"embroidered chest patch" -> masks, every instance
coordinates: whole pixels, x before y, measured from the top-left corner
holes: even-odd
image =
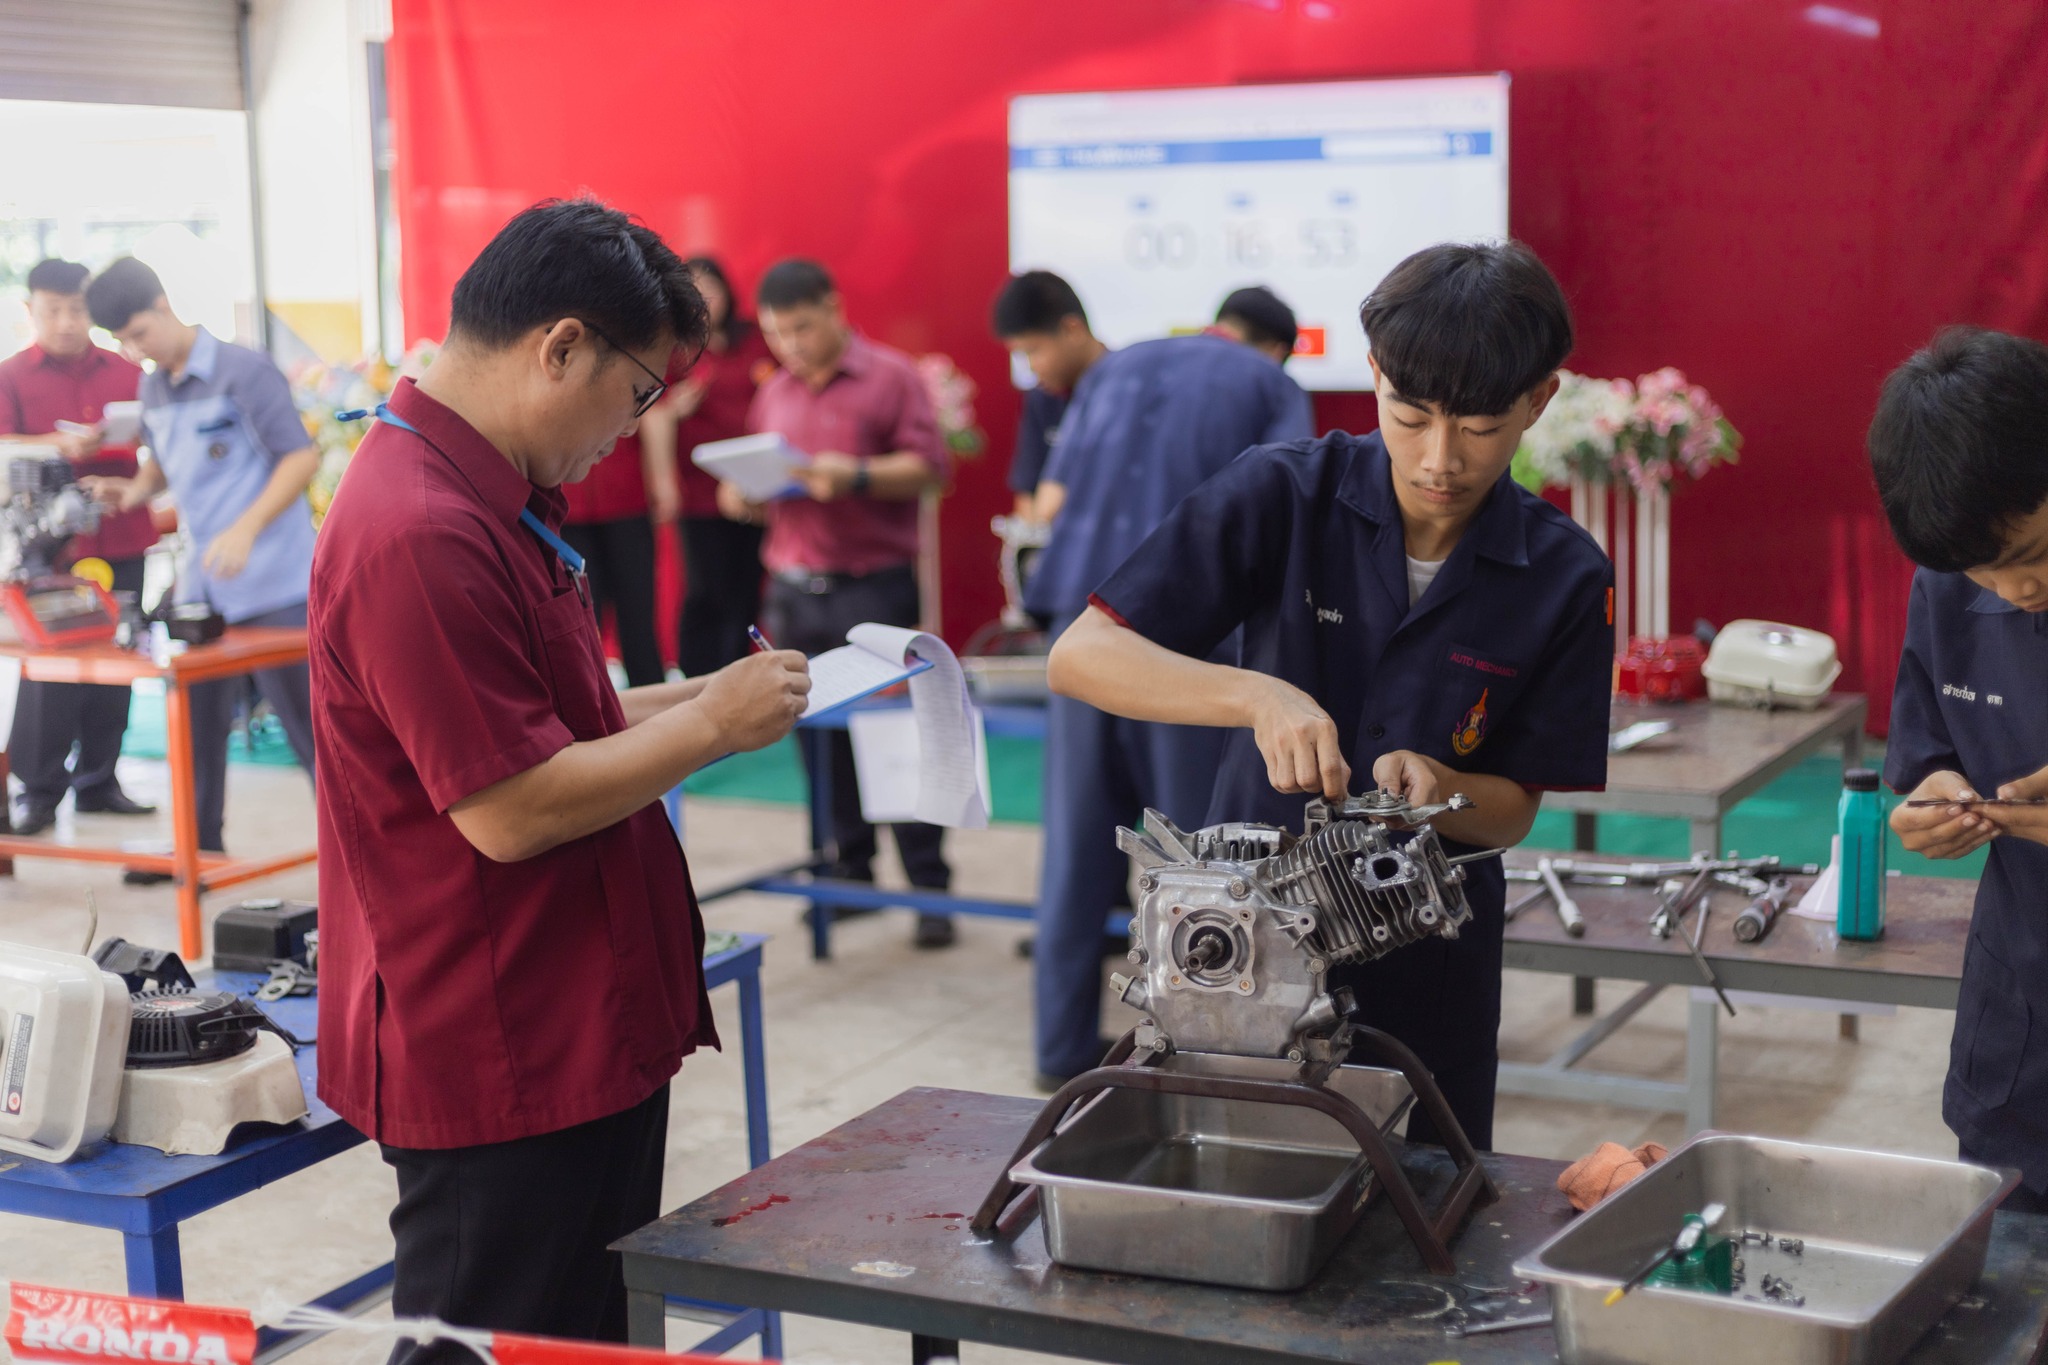
[[[1479,699],[1462,717],[1453,733],[1451,741],[1454,753],[1460,757],[1466,757],[1473,753],[1484,740],[1488,724],[1487,700],[1490,689],[1484,689]]]

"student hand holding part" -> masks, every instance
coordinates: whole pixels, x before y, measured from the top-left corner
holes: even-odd
[[[1907,850],[1932,859],[1943,860],[1968,856],[2003,831],[1988,810],[1955,805],[1916,807],[1914,801],[1936,800],[1971,801],[1978,796],[1965,777],[1951,770],[1930,774],[1890,815],[1889,824]],[[2048,820],[2042,820],[2042,841],[2048,842]],[[2018,784],[2009,784],[1998,793],[2002,796]],[[2041,780],[2045,774],[2037,774],[2027,781]],[[2043,782],[2044,791],[2048,791],[2048,782]]]

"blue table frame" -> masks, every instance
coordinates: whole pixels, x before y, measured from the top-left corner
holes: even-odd
[[[295,1124],[241,1139],[216,1156],[170,1156],[148,1147],[108,1142],[62,1165],[0,1155],[0,1211],[116,1230],[124,1239],[128,1295],[181,1301],[184,1293],[179,1235],[180,1222],[358,1146],[368,1139],[317,1099],[317,1047],[308,1045],[295,1057],[310,1114]],[[742,935],[742,945],[711,957],[704,966],[709,987],[733,983],[739,986],[749,1165],[762,1166],[771,1156],[760,972],[765,935]],[[394,1270],[389,1262],[313,1300],[311,1305],[346,1314],[377,1302],[388,1290]],[[739,1317],[698,1349],[717,1352],[758,1333],[766,1355],[781,1354],[779,1315],[731,1308]],[[272,1002],[263,1006],[279,1025],[301,1038],[314,1039],[317,1029],[315,996]],[[267,1331],[259,1336],[259,1359],[273,1359],[318,1334]],[[260,974],[220,972],[201,983],[249,995],[263,980]]]
[[[828,878],[819,874],[831,865],[831,780],[828,766],[815,751],[806,769],[819,775],[809,791],[810,853],[806,858],[759,872],[699,895],[700,904],[743,892],[797,896],[811,900],[812,908],[808,916],[814,960],[829,960],[833,909],[905,908],[934,915],[968,914],[1022,921],[1034,920],[1036,907],[1030,902],[960,896],[947,892],[915,889],[885,890],[868,883]],[[985,732],[991,738],[1045,739],[1047,724],[1045,706],[1021,704],[997,704],[982,707]],[[847,729],[847,716],[854,710],[908,709],[908,700],[895,696],[856,704],[798,724],[798,743],[814,747],[820,744],[826,731]],[[1108,932],[1124,933],[1129,914],[1120,911],[1109,916]],[[680,788],[670,796],[672,819],[676,817]]]

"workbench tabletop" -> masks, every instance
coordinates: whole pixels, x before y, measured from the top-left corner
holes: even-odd
[[[914,1088],[618,1242],[630,1292],[678,1295],[1100,1360],[1182,1365],[1293,1360],[1486,1363],[1552,1360],[1556,1344],[1547,1326],[1459,1339],[1446,1325],[1544,1312],[1548,1296],[1512,1277],[1511,1263],[1565,1225],[1574,1214],[1554,1183],[1563,1163],[1507,1155],[1484,1158],[1504,1198],[1475,1212],[1453,1245],[1460,1269],[1452,1278],[1429,1276],[1385,1202],[1376,1203],[1316,1281],[1295,1294],[1277,1294],[1067,1269],[1049,1263],[1038,1219],[1013,1238],[980,1238],[967,1221],[1041,1107],[1032,1099]],[[1916,1365],[2029,1359],[2048,1316],[2048,1218],[1998,1217],[1987,1275],[1975,1291],[1983,1306],[1956,1309],[1908,1358]],[[1428,1202],[1449,1178],[1450,1164],[1437,1149],[1419,1147],[1402,1158]]]
[[[1745,945],[1734,937],[1735,918],[1749,898],[1734,889],[1716,886],[1711,893],[1712,914],[1701,948],[1709,958],[1753,959],[1954,977],[1960,977],[1963,947],[1977,889],[1975,879],[1902,876],[1886,878],[1885,930],[1879,939],[1868,941],[1840,940],[1833,922],[1798,917],[1790,913],[1813,879],[1794,876],[1785,907],[1762,942]],[[1660,895],[1655,885],[1605,886],[1567,883],[1567,889],[1586,917],[1584,942],[1608,942],[1690,956],[1678,938],[1652,939],[1648,927]],[[1546,897],[1525,908],[1506,929],[1509,939],[1548,941],[1568,938],[1551,902]],[[1505,856],[1508,868],[1532,870],[1540,858],[1571,859],[1586,867],[1672,860],[1518,847]],[[1511,902],[1535,888],[1535,883],[1513,882],[1507,894]]]
[[[1642,703],[1617,699],[1612,706],[1611,730],[1640,721],[1668,721],[1672,731],[1608,760],[1607,794],[1717,797],[1750,790],[1789,753],[1805,750],[1854,719],[1859,726],[1867,706],[1861,694],[1836,693],[1812,710],[1782,709],[1768,711],[1699,701],[1671,704]],[[1553,804],[1584,807],[1601,804],[1597,796],[1581,804],[1562,794]]]

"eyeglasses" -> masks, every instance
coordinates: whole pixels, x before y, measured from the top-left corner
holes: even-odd
[[[644,415],[664,394],[668,386],[667,381],[640,361],[630,352],[593,323],[583,320],[583,325],[638,367],[654,381],[654,388],[643,396],[636,396],[636,406],[631,416],[636,419]]]

